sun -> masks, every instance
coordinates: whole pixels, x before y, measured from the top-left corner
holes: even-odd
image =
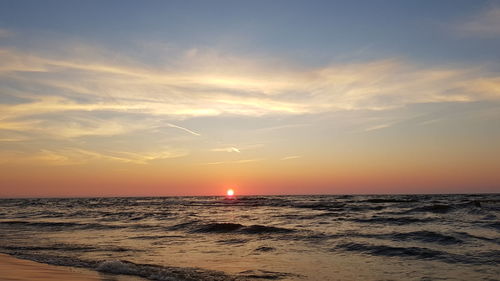
[[[235,196],[234,195],[234,190],[233,189],[229,189],[226,191],[226,195],[229,197]]]

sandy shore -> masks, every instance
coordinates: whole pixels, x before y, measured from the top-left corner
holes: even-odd
[[[29,280],[42,281],[103,281],[121,280],[113,276],[107,275],[96,272],[76,269],[68,267],[56,266],[43,264],[27,260],[21,260],[5,254],[0,254],[0,281],[25,281]]]

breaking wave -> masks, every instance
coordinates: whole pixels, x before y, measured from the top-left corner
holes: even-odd
[[[254,234],[275,233],[289,233],[294,231],[289,229],[283,228],[270,226],[256,225],[245,226],[245,225],[234,223],[209,223],[211,224],[206,224],[196,228],[191,232],[210,233],[225,233],[236,232],[248,234]]]

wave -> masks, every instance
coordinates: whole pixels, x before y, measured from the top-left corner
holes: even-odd
[[[299,275],[288,273],[263,270],[249,270],[243,271],[235,275],[230,275],[220,271],[211,270],[192,267],[177,267],[152,264],[144,264],[136,263],[125,260],[87,260],[71,257],[50,255],[17,253],[13,255],[20,258],[53,265],[76,267],[89,269],[105,273],[135,276],[157,281],[197,281],[201,280],[206,281],[240,281],[252,279],[258,279],[277,280],[292,277],[302,277]]]
[[[403,241],[414,240],[430,243],[435,243],[444,245],[448,245],[459,244],[464,243],[464,241],[455,237],[435,232],[429,231],[414,231],[416,232],[400,233],[394,233],[389,236],[393,240],[399,240]]]
[[[500,230],[500,222],[494,222],[492,223],[487,223],[483,225],[487,228],[492,228],[498,230]]]
[[[20,221],[1,221],[0,224],[5,225],[19,225],[36,226],[40,227],[49,226],[58,226],[67,227],[65,226],[71,227],[75,226],[79,226],[82,225],[78,223],[62,222],[40,222]]]
[[[242,271],[239,275],[245,279],[243,280],[250,279],[265,279],[274,280],[293,277],[302,277],[302,276],[294,274],[264,270],[247,270],[246,271]]]
[[[120,225],[116,224],[90,223],[65,222],[47,221],[28,221],[10,220],[8,221],[0,221],[0,225],[25,227],[44,228],[51,230],[97,230],[120,229],[128,228],[137,229],[160,229],[165,228],[161,225],[157,224],[131,223],[124,221],[125,223]],[[130,221],[134,221],[134,219],[130,219]],[[107,220],[99,220],[102,222]],[[111,220],[114,222],[117,220]]]
[[[423,231],[405,232],[396,232],[380,234],[371,234],[365,233],[351,232],[335,234],[324,236],[318,238],[325,238],[332,239],[350,237],[369,238],[382,239],[390,241],[413,241],[429,243],[444,245],[453,245],[465,243],[465,241],[456,237],[435,232],[431,231],[427,231]],[[461,235],[466,239],[465,235]]]
[[[491,243],[495,243],[500,245],[500,238],[491,238],[480,236],[475,235],[465,232],[457,232],[455,233],[459,236],[465,237],[467,239],[474,239],[491,242]]]
[[[336,247],[335,250],[340,249],[346,251],[355,252],[359,252],[371,255],[388,257],[411,258],[422,260],[437,260],[449,263],[456,263],[458,262],[469,263],[470,259],[466,260],[460,255],[449,254],[443,251],[433,250],[428,248],[416,247],[401,247],[382,245],[375,245],[355,243],[344,243],[346,244],[341,244]]]
[[[64,222],[48,222],[26,221],[0,221],[0,225],[17,226],[24,226],[42,228],[65,229],[71,228],[72,229],[111,229],[124,228],[127,226],[114,225],[110,225],[95,223],[86,223]]]
[[[321,202],[293,203],[292,207],[304,209],[323,210],[329,211],[336,210],[341,210],[345,208],[351,209],[353,207],[351,206],[347,206],[343,203],[333,201],[335,202]]]
[[[354,231],[350,231],[342,233],[330,234],[322,234],[318,233],[314,235],[310,235],[306,238],[310,239],[323,240],[327,239],[362,238],[370,238],[386,240],[391,242],[398,241],[412,241],[445,245],[455,245],[465,243],[466,241],[454,236],[431,231],[427,231],[423,231],[403,232],[395,232],[378,234],[362,233]],[[462,238],[466,240],[471,237],[466,237],[465,233],[461,234],[461,235],[457,233],[457,236],[462,236]]]
[[[145,278],[150,280],[165,281],[193,281],[197,280],[212,281],[232,281],[241,280],[234,276],[228,275],[222,272],[197,268],[185,267],[179,267],[163,266],[151,264],[139,264],[124,260],[111,260],[97,261],[61,256],[33,254],[13,254],[19,258],[26,259],[47,264],[85,268],[105,273],[129,275]]]
[[[462,255],[421,247],[400,247],[384,245],[380,245],[364,244],[351,242],[338,245],[333,251],[339,250],[357,252],[378,256],[408,258],[412,258],[422,260],[435,260],[453,264],[457,263],[482,265],[487,264],[496,265],[500,263],[500,251],[496,250],[477,253],[470,253]]]
[[[16,253],[20,251],[25,253],[30,252],[48,251],[53,252],[116,252],[126,252],[130,251],[137,252],[142,250],[127,248],[118,246],[106,245],[93,246],[87,245],[78,245],[70,244],[58,243],[51,245],[32,246],[10,245],[0,245],[0,250],[2,250],[11,253]]]
[[[191,232],[208,233],[225,233],[236,232],[248,234],[254,234],[275,233],[286,233],[293,232],[293,230],[289,229],[270,226],[256,225],[245,226],[241,224],[235,223],[210,223],[197,228]]]
[[[262,246],[257,248],[256,247],[255,251],[262,252],[266,252],[275,251],[276,249],[274,247]]]
[[[166,228],[167,231],[174,231],[188,229],[192,227],[192,226],[197,224],[201,221],[197,220],[192,220],[194,221],[190,221],[177,224],[167,227]]]
[[[228,245],[239,245],[247,243],[247,242],[251,240],[247,239],[244,239],[234,238],[230,238],[232,239],[228,239],[218,240],[217,243]]]
[[[290,229],[277,227],[268,226],[256,225],[250,225],[252,226],[245,227],[242,231],[242,232],[252,234],[271,233],[289,233],[295,231]]]
[[[77,246],[73,247],[69,246],[57,247],[50,246],[44,247],[26,247],[7,246],[3,247],[0,247],[9,250],[33,250],[37,251],[41,250],[52,251],[71,251],[88,252],[92,251],[93,252],[123,252],[132,251],[136,252],[142,250],[135,250],[127,248],[121,247],[97,247],[83,246],[79,247]]]
[[[422,212],[441,213],[447,213],[452,210],[454,209],[454,207],[449,205],[443,204],[433,204],[435,205],[430,205],[417,207],[406,211],[407,213]]]
[[[368,253],[373,255],[384,256],[393,257],[391,256],[404,257],[414,257],[422,259],[432,259],[443,255],[443,252],[429,249],[428,248],[412,247],[398,247],[382,245],[375,245],[363,244],[351,242],[338,245],[336,248],[348,251],[352,251]]]
[[[114,260],[110,261],[104,261],[98,264],[95,269],[100,272],[116,274],[120,274],[136,276],[152,280],[167,281],[192,281],[196,280],[217,281],[231,281],[236,280],[236,278],[219,271],[206,270],[197,268],[191,268],[171,267],[146,264],[138,264],[123,260]]]
[[[232,223],[212,223],[200,227],[192,231],[192,232],[213,233],[218,232],[216,233],[232,232],[240,229],[244,227],[242,224]]]
[[[416,223],[425,223],[434,221],[436,219],[430,218],[425,218],[405,217],[374,217],[370,218],[355,218],[351,219],[351,221],[363,223],[389,224],[402,225]]]
[[[92,251],[96,249],[95,247],[89,246],[59,246],[55,245],[49,246],[1,246],[0,244],[0,249],[11,251]]]
[[[247,226],[242,224],[236,223],[230,223],[226,222],[218,223],[203,223],[198,220],[195,220],[187,222],[181,223],[167,227],[166,228],[167,231],[177,231],[182,230],[186,231],[190,233],[234,233],[253,234],[276,233],[289,233],[295,231],[290,229],[271,226],[257,225],[251,225]]]
[[[490,204],[490,205],[486,204],[487,201],[471,200],[463,202],[459,202],[455,204],[448,204],[438,203],[430,205],[419,206],[405,211],[402,213],[424,213],[424,212],[441,214],[448,213],[453,211],[462,210],[466,210],[472,213],[480,213],[482,209],[495,209],[495,206]]]
[[[185,238],[185,236],[177,235],[140,235],[142,236],[129,237],[129,239],[144,240],[152,240],[170,238],[177,238],[177,239],[181,238]]]
[[[101,221],[138,221],[146,219],[152,218],[160,220],[171,219],[172,214],[168,212],[157,212],[159,211],[154,212],[134,211],[128,212],[100,212],[94,215],[94,217],[101,217]]]
[[[415,202],[419,202],[415,199],[405,198],[400,199],[394,198],[371,198],[369,199],[363,200],[360,202],[375,203],[404,203]]]

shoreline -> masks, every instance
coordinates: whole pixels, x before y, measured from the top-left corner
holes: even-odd
[[[145,280],[129,276],[108,274],[90,270],[71,267],[46,264],[25,259],[21,259],[4,253],[0,253],[0,273],[1,271],[0,281],[122,281]]]

